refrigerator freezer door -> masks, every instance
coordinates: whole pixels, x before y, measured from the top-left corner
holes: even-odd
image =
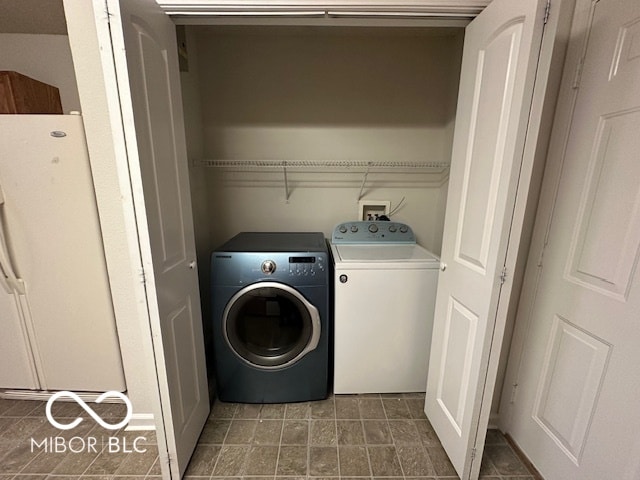
[[[0,117],[3,141],[0,147],[0,175],[4,197],[3,216],[7,246],[16,276],[23,279],[33,326],[26,323],[42,389],[84,391],[125,390],[124,378],[90,168],[81,117],[76,115],[9,115]],[[0,365],[9,362],[6,352],[0,350]]]

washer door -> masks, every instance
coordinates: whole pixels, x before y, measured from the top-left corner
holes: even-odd
[[[262,282],[247,286],[235,294],[228,303],[223,314],[223,330],[226,341],[234,353],[250,365],[264,369],[275,369],[291,365],[316,348],[320,339],[321,327],[318,309],[310,303],[295,289],[287,285],[274,282]]]

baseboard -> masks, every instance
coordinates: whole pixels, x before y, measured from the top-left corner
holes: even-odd
[[[499,414],[497,413],[491,413],[489,418],[488,425],[487,429],[499,429]]]
[[[5,390],[0,392],[0,398],[18,400],[24,400],[47,401],[57,391],[49,391],[41,390],[37,391],[27,390]],[[98,397],[104,393],[102,392],[98,393],[94,392],[75,392],[83,401],[90,402],[95,402]],[[124,403],[122,399],[115,397],[106,397],[102,403]],[[65,402],[70,402],[75,401],[69,397],[61,397],[56,401]]]
[[[504,434],[505,438],[512,449],[520,459],[525,465],[529,471],[533,473],[534,478],[537,480],[545,480],[533,464],[515,442],[511,436],[508,433]]]
[[[154,415],[149,413],[147,414],[133,413],[127,427],[126,426],[125,431],[148,431],[156,429],[155,424]]]

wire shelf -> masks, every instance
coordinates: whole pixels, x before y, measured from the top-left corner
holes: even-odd
[[[330,160],[324,161],[293,161],[255,160],[200,160],[194,162],[196,165],[208,167],[229,168],[319,168],[353,169],[355,168],[364,169],[391,169],[432,170],[440,170],[449,168],[449,164],[444,162],[418,162],[396,161],[334,161]]]
[[[369,173],[377,172],[430,173],[439,173],[446,172],[449,168],[449,163],[441,162],[378,161],[355,161],[347,160],[339,161],[327,160],[323,161],[255,160],[205,160],[193,161],[194,165],[198,166],[219,168],[233,170],[276,169],[282,171],[285,194],[285,199],[288,203],[291,192],[289,182],[288,172],[292,170],[298,170],[333,171],[355,170],[363,175],[358,196],[359,201],[362,197]]]

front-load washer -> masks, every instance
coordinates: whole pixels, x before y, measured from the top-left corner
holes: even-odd
[[[333,390],[335,394],[424,392],[426,386],[437,282],[440,263],[436,256],[416,243],[415,235],[408,225],[395,222],[354,221],[338,224],[332,233],[331,248],[334,265],[334,374]]]
[[[327,244],[323,233],[293,233],[245,232],[237,235],[211,254],[212,307],[216,384],[218,397],[221,401],[251,403],[276,403],[305,401],[323,399],[329,395],[329,373],[330,297],[331,267]]]

